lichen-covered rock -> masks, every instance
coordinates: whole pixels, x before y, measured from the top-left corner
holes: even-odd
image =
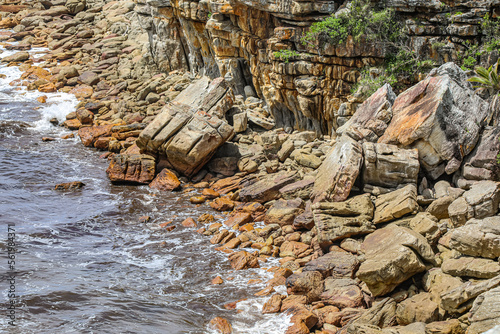
[[[369,233],[374,231],[375,227],[371,220],[373,218],[374,206],[368,194],[354,197],[344,202],[321,202],[317,203],[312,206],[314,219],[319,243],[326,244],[349,237],[356,235]]]
[[[365,185],[365,191],[372,192],[376,191],[376,187],[389,188],[396,188],[406,184],[415,184],[416,186],[420,165],[418,159],[418,150],[414,149],[408,150],[399,148],[393,145],[365,142],[363,145],[364,160],[363,169],[363,182]]]
[[[475,256],[494,259],[500,256],[500,216],[495,216],[480,220],[476,219],[472,219],[463,226],[457,228],[452,231],[449,243],[450,247],[466,255]]]
[[[415,274],[426,270],[425,262],[431,263],[435,263],[434,254],[430,246],[425,238],[419,234],[409,229],[394,225],[392,225],[378,230],[367,236],[362,245],[362,250],[365,254],[366,259],[361,265],[357,273],[357,277],[367,284],[368,287],[374,296],[380,296],[389,293],[398,285]]]
[[[116,154],[112,156],[109,166],[106,171],[110,181],[119,183],[123,182],[132,183],[139,183],[146,184],[151,182],[155,175],[155,160],[151,156],[143,154],[132,155],[120,154]]]
[[[436,178],[444,173],[451,174],[458,170],[464,157],[473,150],[479,138],[483,120],[486,116],[487,110],[487,103],[474,93],[470,84],[466,80],[466,75],[455,63],[447,63],[429,74],[428,78],[399,95],[392,106],[393,114],[392,120],[379,142],[399,145],[405,147],[417,148],[422,166],[432,178]]]
[[[346,135],[342,135],[337,141],[330,152],[326,157],[318,171],[311,196],[311,198],[314,202],[327,201],[340,202],[347,199],[360,171],[363,162],[362,145]]]

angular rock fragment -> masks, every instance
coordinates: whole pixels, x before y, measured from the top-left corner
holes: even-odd
[[[260,180],[240,190],[240,194],[239,195],[241,200],[247,202],[256,201],[254,202],[264,203],[274,199],[278,199],[280,195],[279,190],[285,186],[296,181],[298,177],[297,172],[278,172],[280,173],[271,174],[266,176]]]
[[[469,320],[470,322],[470,326],[467,331],[468,334],[479,334],[484,333],[496,326],[500,326],[500,287],[496,287],[480,295],[476,298],[470,311]]]
[[[464,226],[452,230],[449,244],[451,248],[456,250],[465,255],[476,256],[493,259],[500,257],[500,215],[483,219],[482,220],[474,219],[469,220]]]
[[[334,306],[340,309],[349,308],[355,308],[362,307],[364,299],[362,291],[354,279],[346,278],[338,278],[328,277],[325,281],[324,291],[321,295],[321,301],[326,304]]]
[[[320,272],[323,276],[325,278],[330,276],[334,278],[353,278],[356,271],[359,266],[359,262],[357,257],[347,252],[330,252],[318,258],[307,263],[303,268],[303,272],[310,271],[315,271]]]
[[[404,215],[416,212],[418,207],[417,198],[417,190],[415,185],[407,185],[405,187],[389,193],[378,196],[375,202],[375,207],[376,207],[373,219],[373,223],[377,224],[391,221],[404,216]]]
[[[500,274],[500,264],[496,261],[488,259],[470,257],[462,256],[463,257],[446,259],[443,262],[441,267],[444,273],[454,276],[464,277],[468,277],[484,279],[492,278]]]
[[[361,234],[366,234],[374,231],[375,227],[371,221],[374,211],[374,207],[369,195],[367,194],[354,197],[344,202],[331,203],[325,202],[317,203],[312,206],[315,225],[317,230],[318,242],[321,244],[326,244],[334,241]]]
[[[427,269],[424,262],[435,263],[434,254],[430,246],[425,238],[412,230],[394,225],[391,225],[378,230],[367,236],[362,245],[362,250],[365,254],[366,260],[361,265],[357,273],[357,277],[364,281],[374,296],[380,296],[389,293],[398,285],[414,275]]]
[[[378,144],[367,142],[363,144],[364,159],[363,172],[364,191],[374,193],[378,187],[393,189],[400,187],[405,184],[412,184],[416,185],[419,171],[418,150],[414,149],[410,150],[398,148],[397,146],[384,144]]]
[[[156,189],[164,191],[171,191],[175,190],[179,188],[181,184],[176,175],[171,171],[165,168],[161,171],[149,185],[150,188]]]

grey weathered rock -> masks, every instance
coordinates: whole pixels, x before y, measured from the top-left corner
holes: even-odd
[[[466,255],[483,257],[486,258],[496,258],[500,256],[500,216],[495,216],[480,220],[476,219],[472,219],[463,226],[457,228],[452,231],[449,243],[450,247]]]
[[[313,205],[312,209],[319,243],[322,244],[327,244],[333,241],[340,240],[354,235],[365,234],[375,231],[375,227],[371,221],[373,217],[374,207],[369,195],[366,194],[354,197],[344,202],[331,203],[327,202],[320,202]]]
[[[243,113],[239,113],[234,115],[233,118],[233,126],[235,130],[236,133],[244,132],[247,130],[248,120],[247,114],[244,111]]]
[[[398,285],[415,274],[424,271],[426,268],[424,261],[431,263],[435,263],[434,254],[430,246],[425,238],[412,230],[394,225],[391,225],[378,230],[367,236],[362,245],[362,250],[365,254],[366,260],[361,265],[357,273],[357,277],[364,281],[374,296],[380,296],[391,292]]]
[[[365,140],[375,142],[384,132],[392,117],[392,110],[391,108],[396,96],[389,84],[386,84],[379,89],[360,106],[357,109],[353,116],[343,125],[337,129],[337,134],[341,135],[344,133],[355,139],[360,141]]]
[[[417,189],[415,185],[408,185],[402,188],[389,193],[378,196],[375,202],[375,211],[373,221],[376,224],[392,221],[405,215],[416,212],[418,208],[417,197]]]
[[[468,180],[498,180],[500,177],[500,166],[497,162],[497,156],[500,149],[500,142],[498,139],[500,136],[500,127],[496,126],[497,127],[488,127],[484,130],[476,147],[465,159],[462,169],[462,176]]]
[[[315,180],[314,176],[305,176],[303,179],[287,185],[279,190],[283,198],[287,199],[300,198],[304,200],[309,200]]]
[[[18,52],[12,55],[3,57],[1,60],[1,62],[7,63],[14,62],[22,62],[27,60],[30,58],[30,54],[27,52],[23,52]]]
[[[69,12],[69,13],[74,15],[84,10],[86,6],[86,0],[67,0],[65,6],[68,8]]]
[[[360,171],[363,159],[362,152],[362,146],[351,138],[343,134],[337,141],[330,152],[326,157],[318,171],[317,176],[311,196],[314,202],[318,202],[326,200],[330,201],[339,202],[346,200],[349,195],[352,188]]]
[[[492,181],[480,181],[472,186],[471,189],[465,192],[462,197],[458,198],[449,205],[448,210],[450,218],[455,226],[461,226],[467,222],[470,219],[474,218],[479,219],[495,215],[498,211],[500,200],[500,183]]]
[[[445,259],[442,264],[441,268],[444,273],[454,276],[478,278],[483,279],[492,278],[500,274],[500,264],[496,261],[488,259],[470,257],[462,256],[463,257],[455,258]]]
[[[474,93],[469,82],[463,81],[466,77],[463,71],[453,63],[448,63],[433,71],[427,78],[398,96],[393,105],[393,119],[379,142],[394,144],[418,149],[422,166],[432,178],[437,178],[445,172],[451,174],[458,170],[464,157],[473,150],[479,138],[483,120],[488,112],[487,103]]]
[[[441,294],[441,307],[452,314],[460,313],[459,314],[463,313],[471,308],[473,300],[479,295],[492,289],[500,286],[500,275],[485,281],[473,282],[469,281],[455,288],[449,290]]]
[[[500,326],[500,287],[496,287],[480,295],[476,298],[470,311],[469,319],[470,323],[470,326],[467,331],[467,334],[479,334],[484,333],[496,326]]]
[[[260,180],[248,186],[241,189],[239,195],[241,200],[248,202],[257,201],[255,202],[263,203],[275,199],[279,198],[280,195],[279,190],[285,186],[296,181],[298,177],[295,172],[278,172],[280,173],[271,174],[266,176]]]
[[[141,133],[136,143],[141,150],[156,154],[159,153],[165,156],[169,164],[177,171],[187,176],[195,175],[210,159],[217,149],[221,145],[233,135],[233,128],[224,121],[208,114],[201,110],[195,111],[188,106],[175,103],[170,103],[165,106],[163,110]]]
[[[330,252],[316,259],[309,262],[304,266],[303,271],[316,271],[320,272],[323,276],[325,278],[330,276],[334,278],[354,278],[355,271],[357,270],[359,263],[357,257],[347,252]]]
[[[418,159],[418,150],[414,149],[410,150],[401,149],[393,145],[365,142],[363,145],[364,160],[363,169],[363,182],[365,185],[365,191],[372,189],[374,185],[386,188],[396,188],[406,184],[416,184],[420,165]]]

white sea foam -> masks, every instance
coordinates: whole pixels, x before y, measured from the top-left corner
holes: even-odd
[[[500,334],[500,325],[498,325],[493,328],[483,333],[484,334]]]

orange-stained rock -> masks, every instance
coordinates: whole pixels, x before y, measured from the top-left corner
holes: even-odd
[[[229,256],[229,260],[232,268],[236,270],[239,270],[251,268],[259,268],[260,266],[256,256],[245,251],[241,251],[233,253]]]
[[[263,221],[264,217],[267,210],[261,203],[255,202],[251,202],[249,203],[243,203],[239,204],[234,208],[234,212],[246,212],[251,214],[254,222]]]
[[[168,221],[170,222],[165,222],[158,225],[162,228],[164,228],[173,223],[171,222],[173,221]]]
[[[230,240],[227,243],[222,246],[217,248],[217,250],[234,249],[238,247],[241,243],[241,240],[238,238],[234,238]]]
[[[212,189],[222,195],[226,194],[230,192],[235,191],[241,188],[241,183],[245,179],[238,175],[237,175],[230,177],[219,180],[212,185]]]
[[[189,201],[193,204],[201,204],[205,202],[206,200],[207,199],[203,196],[193,196],[191,197],[190,197]]]
[[[294,324],[289,328],[296,327],[300,332],[292,331],[287,331],[286,334],[295,333],[301,333],[306,327],[308,332],[318,321],[318,317],[313,313],[304,305],[297,305],[288,309],[288,312],[292,314],[292,317],[290,321]],[[306,325],[304,326],[300,325],[298,324]]]
[[[149,185],[149,187],[155,189],[163,191],[171,191],[175,190],[179,188],[181,184],[176,175],[171,171],[166,168],[164,168],[155,178]]]
[[[0,29],[7,29],[12,28],[19,24],[19,21],[13,18],[5,18],[0,21]]]
[[[285,241],[280,247],[280,257],[286,257],[290,256],[293,257],[297,257],[304,252],[310,247],[306,244],[301,242],[293,241]]]
[[[233,332],[232,327],[228,320],[224,318],[220,317],[216,317],[210,321],[209,327],[214,330],[221,334],[232,334]]]
[[[202,191],[202,195],[208,199],[214,199],[220,196],[220,194],[212,189],[208,188],[207,188]]]
[[[233,209],[235,204],[234,203],[233,201],[226,197],[225,197],[216,198],[216,199],[210,203],[210,206],[214,209],[218,211],[229,211]]]
[[[235,226],[239,227],[240,226],[248,223],[252,221],[252,217],[250,213],[240,212],[241,213],[236,213],[231,215],[224,223],[227,226],[231,227]]]
[[[263,305],[262,312],[264,314],[275,313],[279,313],[281,308],[282,298],[283,297],[279,294],[275,294]]]
[[[270,286],[267,287],[254,294],[256,296],[265,296],[270,294],[275,291],[274,287]]]
[[[37,98],[38,103],[39,102],[42,103],[46,103],[47,99],[47,96],[44,95]]]
[[[96,148],[100,150],[108,150],[110,141],[114,138],[111,137],[98,137],[95,141],[93,145]]]
[[[79,129],[78,134],[83,144],[88,147],[93,146],[98,137],[109,137],[111,134],[111,129],[114,125],[110,124],[109,125],[105,125],[86,127]]]
[[[291,295],[283,299],[282,303],[281,312],[283,312],[294,307],[301,306],[305,305],[307,301],[307,297],[302,295]]]
[[[109,166],[106,171],[108,176],[112,182],[146,183],[150,183],[153,179],[155,174],[155,161],[150,155],[132,155],[116,154],[111,157]]]
[[[89,86],[85,85],[81,85],[72,89],[69,93],[72,94],[74,94],[77,99],[79,99],[88,98],[92,96],[93,92],[93,88]]]
[[[76,130],[80,129],[82,125],[80,121],[77,119],[70,119],[72,120],[67,120],[61,124],[71,130]]]
[[[223,283],[224,282],[222,278],[219,276],[216,277],[210,282],[214,285],[219,285]]]
[[[240,226],[238,230],[241,232],[249,231],[247,232],[254,230],[254,225],[253,223],[250,223],[246,224],[242,225],[244,226]]]
[[[6,12],[16,14],[21,11],[27,8],[29,6],[23,5],[0,5],[0,12]]]
[[[62,135],[61,138],[63,139],[67,139],[74,138],[74,133],[69,133],[71,134]]]
[[[136,144],[134,142],[134,144],[127,148],[125,152],[125,154],[133,155],[134,154],[141,154],[140,151],[140,150]]]
[[[48,83],[38,87],[38,90],[43,93],[49,93],[56,92],[57,90],[56,86],[52,83]]]
[[[193,218],[188,218],[184,220],[181,224],[185,227],[197,227],[197,223],[196,222]]]

